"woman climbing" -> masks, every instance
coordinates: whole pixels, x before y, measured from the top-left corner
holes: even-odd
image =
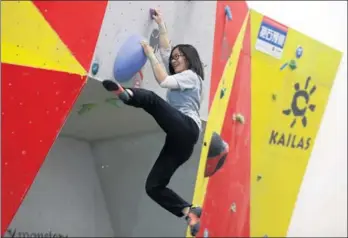
[[[176,46],[172,49],[170,45],[165,25],[161,14],[159,10],[155,10],[153,18],[158,25],[160,33],[160,52],[165,68],[161,65],[155,55],[152,47],[147,42],[141,42],[143,49],[151,64],[154,75],[159,85],[163,88],[167,88],[167,101],[163,100],[160,96],[149,90],[136,88],[124,88],[119,84],[113,80],[104,80],[103,85],[107,91],[115,92],[122,101],[127,105],[143,109],[151,115],[166,134],[165,143],[146,181],[146,191],[148,195],[152,199],[165,209],[178,217],[185,217],[191,231],[192,237],[198,233],[200,224],[201,208],[193,206],[167,187],[171,178],[176,170],[191,157],[194,147],[198,140],[201,129],[201,122],[199,113],[203,87],[204,73],[202,63],[199,55],[197,51],[192,45],[182,44]]]

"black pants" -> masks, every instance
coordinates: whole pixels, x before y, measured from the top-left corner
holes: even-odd
[[[151,198],[166,210],[179,217],[183,217],[182,209],[191,205],[172,190],[167,187],[175,171],[185,162],[189,159],[193,152],[194,146],[197,142],[199,135],[199,129],[194,120],[174,108],[159,96],[153,92],[145,89],[131,88],[134,96],[125,104],[139,108],[142,108],[153,117],[166,134],[166,137],[164,145],[147,179],[145,188],[148,195]]]

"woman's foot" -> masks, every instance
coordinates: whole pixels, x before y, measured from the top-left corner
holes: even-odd
[[[118,97],[124,102],[129,100],[130,96],[130,95],[121,85],[116,82],[112,80],[104,80],[102,83],[104,87],[107,91],[114,92],[115,92]]]
[[[203,210],[199,207],[191,207],[188,213],[185,218],[190,228],[190,231],[192,236],[196,236],[199,231],[200,227],[200,219],[202,211]]]

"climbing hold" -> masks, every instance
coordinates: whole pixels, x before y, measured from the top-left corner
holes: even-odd
[[[276,94],[272,94],[272,100],[275,101],[276,101],[277,97],[277,95]]]
[[[298,46],[296,50],[296,58],[298,59],[302,57],[303,52],[303,48],[300,46]]]
[[[157,14],[155,10],[156,9],[150,8],[150,15],[151,19],[155,19],[152,17],[157,15]]]
[[[222,88],[220,92],[220,99],[222,99],[223,98],[225,94],[226,88]]]
[[[260,181],[262,178],[262,176],[260,175],[257,176],[257,181]]]
[[[239,123],[244,124],[245,123],[245,119],[243,115],[239,113],[237,114],[233,114],[233,119],[234,121],[238,121]]]
[[[229,6],[225,6],[225,13],[230,21],[231,19],[232,21],[232,14],[231,10]]]
[[[99,67],[99,65],[96,61],[94,64],[93,62],[92,69],[92,75],[94,75],[94,76],[98,73]]]
[[[81,115],[89,111],[97,105],[93,103],[88,103],[86,104],[82,104],[80,110],[78,112],[79,115]]]
[[[220,135],[215,132],[213,132],[208,152],[208,157],[206,163],[205,172],[204,177],[209,177],[216,173],[223,165],[226,159],[229,150],[229,146],[228,145],[220,136]]]
[[[120,99],[116,98],[107,98],[105,101],[105,102],[110,104],[119,108],[121,107],[122,101]]]
[[[295,70],[297,67],[296,61],[295,60],[291,60],[289,64],[289,66],[291,70]]]
[[[209,232],[207,228],[205,228],[204,231],[204,238],[208,238],[209,236]]]
[[[280,70],[282,70],[288,66],[288,62],[284,63],[281,67]]]
[[[236,203],[233,202],[230,208],[231,211],[235,213],[237,208]]]
[[[133,35],[128,38],[120,48],[120,49],[115,60],[114,67],[114,76],[117,81],[121,82],[126,82],[130,80],[136,73],[140,71],[145,64],[147,60],[147,58],[142,47],[140,43],[144,38],[139,35]]]

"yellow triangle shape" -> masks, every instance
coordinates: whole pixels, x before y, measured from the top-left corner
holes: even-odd
[[[51,27],[33,3],[29,1],[1,1],[1,62],[6,63],[43,69],[65,72],[81,75],[86,75],[86,71],[72,54],[56,33]]]
[[[239,33],[237,37],[230,56],[226,63],[224,70],[213,100],[208,117],[204,136],[204,140],[208,146],[202,146],[201,156],[198,168],[195,185],[192,203],[196,205],[203,206],[209,179],[204,177],[204,172],[210,143],[213,132],[220,134],[222,129],[225,116],[233,86],[241,51],[242,51],[245,34],[247,28],[247,24],[249,19],[249,11],[244,20]],[[226,94],[221,100],[220,96],[220,92],[224,87]],[[186,234],[186,238],[192,237],[190,233],[190,229],[187,227]]]

